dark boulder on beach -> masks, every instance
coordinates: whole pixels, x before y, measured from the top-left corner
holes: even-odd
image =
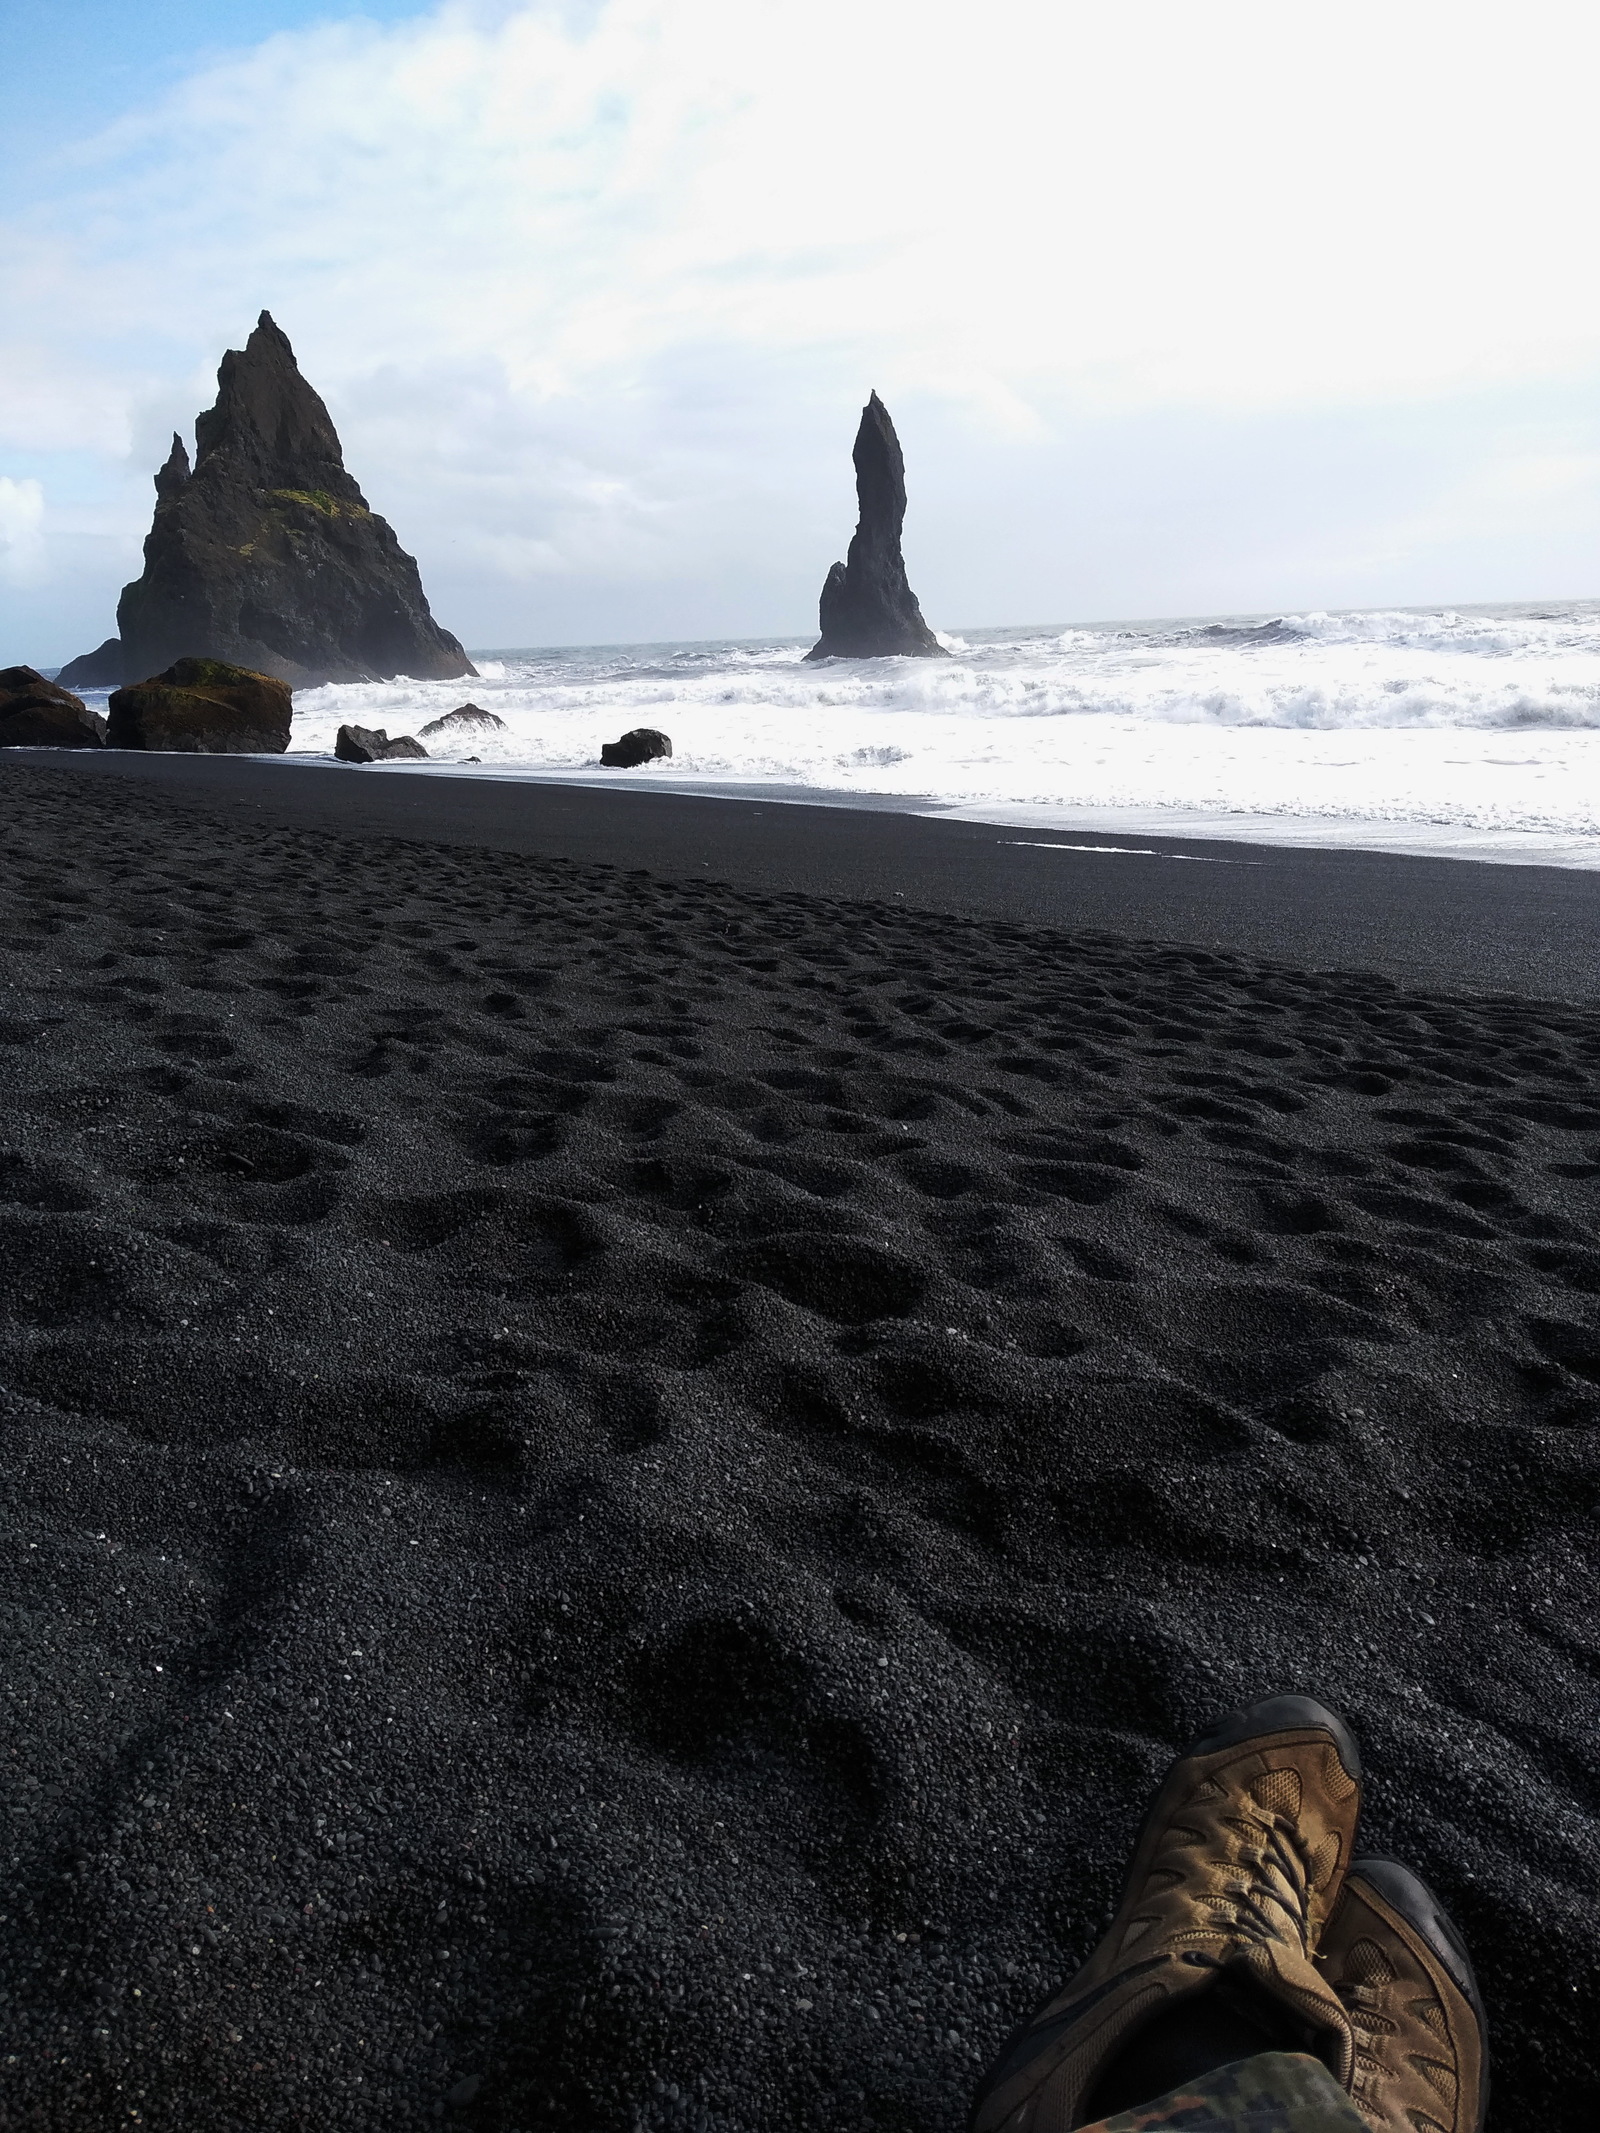
[[[420,730],[423,736],[495,729],[504,730],[506,722],[495,714],[469,702],[426,723]]]
[[[152,678],[114,691],[109,700],[108,745],[116,748],[219,754],[285,753],[291,726],[291,690],[280,678],[213,659],[186,656]]]
[[[390,739],[385,729],[369,729],[347,723],[338,729],[334,753],[341,762],[364,764],[388,760],[411,759],[428,759],[428,751],[415,737],[405,736]]]
[[[156,478],[157,502],[141,577],[124,589],[118,608],[122,673],[150,673],[185,655],[227,661],[298,686],[396,677],[448,678],[476,673],[459,642],[433,620],[415,563],[345,469],[338,437],[323,401],[298,371],[289,341],[265,311],[243,350],[223,355],[216,405],[197,419],[194,468],[180,437]]]
[[[36,669],[22,665],[0,669],[0,704],[11,698],[38,692],[54,692],[62,697],[69,694],[58,682],[51,682]]]
[[[98,748],[104,745],[106,721],[83,706],[71,707],[49,699],[29,699],[16,704],[0,705],[0,747]]]
[[[617,742],[603,744],[600,752],[602,764],[607,767],[628,769],[655,759],[671,757],[673,750],[670,738],[658,729],[642,727],[624,733]]]
[[[0,747],[41,747],[96,748],[102,746],[106,722],[91,713],[78,697],[27,666],[0,670]]]
[[[112,636],[93,651],[79,656],[62,668],[56,678],[58,685],[68,688],[116,688],[124,679],[123,653],[120,639]]]
[[[946,656],[924,620],[916,597],[909,586],[900,543],[907,502],[902,451],[887,409],[874,391],[863,411],[853,451],[860,518],[845,561],[831,566],[819,602],[820,638],[806,657]]]

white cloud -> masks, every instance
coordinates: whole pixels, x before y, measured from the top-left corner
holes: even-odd
[[[1337,19],[1274,4],[1070,6],[1003,0],[983,8],[877,0],[610,0],[576,28],[554,7],[522,8],[486,24],[459,7],[392,29],[356,23],[287,36],[199,75],[88,150],[73,197],[94,210],[64,254],[55,220],[37,275],[61,294],[90,266],[112,311],[152,329],[191,331],[278,281],[314,298],[323,336],[447,357],[497,347],[517,387],[557,392],[690,339],[881,351],[912,387],[1002,395],[1029,381],[1128,398],[1292,396],[1499,374],[1508,363],[1565,361],[1600,348],[1600,291],[1576,271],[1592,189],[1586,102],[1600,30],[1586,14],[1534,8],[1508,40],[1493,8],[1352,4]],[[1540,12],[1563,32],[1559,68],[1536,31]]]
[[[24,584],[36,574],[41,557],[44,516],[44,493],[40,482],[32,479],[16,480],[0,475],[0,576],[13,583]]]
[[[437,582],[479,609],[468,630],[522,614],[559,634],[562,597],[624,618],[633,586],[715,586],[684,625],[763,628],[804,607],[849,530],[848,431],[867,386],[882,390],[910,433],[922,408],[1003,452],[1037,448],[1041,486],[1022,506],[1032,539],[1061,545],[1057,613],[1079,612],[1060,527],[1078,427],[1183,411],[1193,424],[1471,393],[1600,368],[1600,283],[1585,272],[1592,198],[1590,98],[1600,19],[1568,7],[1525,7],[1512,38],[1498,6],[1355,0],[1336,14],[1255,0],[1133,0],[1118,9],[1081,1],[600,0],[587,8],[454,6],[388,29],[359,21],[283,36],[187,79],[163,102],[64,154],[0,241],[0,443],[31,452],[91,448],[106,462],[103,518],[132,570],[165,431],[207,402],[216,359],[267,303],[340,420],[352,466]],[[914,506],[928,512],[942,468],[912,451]],[[930,569],[959,584],[962,556],[929,546]],[[117,457],[131,454],[138,481],[112,488]]]

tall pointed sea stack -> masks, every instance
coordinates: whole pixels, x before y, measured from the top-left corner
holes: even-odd
[[[823,586],[819,604],[820,638],[807,657],[944,656],[944,652],[926,623],[908,582],[900,544],[907,500],[903,454],[889,414],[874,390],[863,412],[853,451],[860,517],[845,563],[834,563]]]
[[[122,679],[136,681],[187,655],[220,660],[272,675],[295,686],[407,676],[445,678],[476,674],[457,639],[433,621],[416,566],[385,520],[373,513],[343,462],[341,446],[323,401],[299,373],[288,339],[264,311],[244,350],[223,355],[216,405],[197,419],[194,469],[179,437],[156,479],[157,501],[141,578],[124,588],[118,608]]]

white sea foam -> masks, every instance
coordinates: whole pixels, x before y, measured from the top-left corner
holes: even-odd
[[[1293,615],[1192,622],[981,632],[946,638],[950,659],[805,663],[803,643],[666,645],[484,654],[476,681],[336,686],[297,695],[293,749],[325,754],[344,720],[406,733],[469,698],[505,720],[505,730],[452,739],[439,756],[501,774],[599,776],[599,743],[636,724],[663,726],[675,743],[672,760],[635,775],[653,784],[716,788],[748,784],[1039,823],[1127,822],[1287,841],[1332,840],[1600,866],[1600,602],[1543,607]]]

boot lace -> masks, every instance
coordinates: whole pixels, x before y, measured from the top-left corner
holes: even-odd
[[[1246,1796],[1221,1818],[1220,1829],[1229,1839],[1219,1874],[1198,1900],[1212,1923],[1179,1936],[1180,1940],[1203,1941],[1220,1934],[1239,1943],[1266,1946],[1290,1940],[1303,1950],[1307,1931],[1308,1901],[1313,1881],[1312,1865],[1297,1840],[1297,1824],[1291,1803]],[[1174,1830],[1178,1842],[1195,1845],[1215,1861],[1216,1838],[1194,1829]]]
[[[1263,1945],[1290,1937],[1304,1946],[1311,1875],[1307,1861],[1279,1816],[1263,1809],[1255,1813],[1243,1812],[1227,1817],[1227,1825],[1239,1838],[1229,1868],[1244,1878],[1227,1881],[1209,1906],[1236,1939]]]

